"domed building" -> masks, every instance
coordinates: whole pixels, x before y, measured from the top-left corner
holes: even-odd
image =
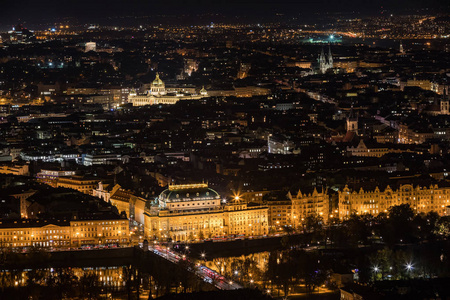
[[[169,188],[163,191],[158,197],[159,207],[163,209],[176,210],[192,210],[211,209],[216,207],[220,207],[221,203],[220,195],[214,190],[210,188],[204,183],[199,184],[177,185],[169,185]]]
[[[160,78],[158,73],[157,72],[155,80],[152,82],[151,87],[150,94],[154,96],[157,96],[166,95],[165,84]]]
[[[268,233],[268,207],[259,205],[248,205],[239,201],[226,203],[217,191],[208,187],[207,183],[171,185],[159,195],[154,203],[146,207],[144,215],[144,234],[149,239],[170,239],[176,241],[187,241],[235,235],[253,236],[264,235]]]
[[[128,102],[133,104],[133,106],[157,105],[160,104],[174,104],[181,100],[197,100],[203,98],[208,97],[207,91],[203,88],[199,93],[195,92],[190,93],[180,90],[182,89],[169,92],[166,89],[164,81],[160,77],[157,72],[156,77],[150,85],[150,89],[143,94],[139,95],[134,92],[130,93],[128,97]]]

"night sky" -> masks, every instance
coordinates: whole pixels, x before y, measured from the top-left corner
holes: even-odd
[[[449,7],[448,0],[341,0],[337,1],[327,0],[216,0],[196,0],[192,1],[182,0],[164,0],[160,1],[138,0],[82,0],[78,1],[34,0],[2,0],[0,11],[0,25],[13,24],[21,22],[48,22],[60,20],[66,17],[72,17],[84,22],[98,22],[109,17],[116,17],[122,15],[128,16],[159,15],[166,14],[175,15],[217,13],[231,18],[235,15],[258,19],[264,21],[277,13],[292,15],[326,12],[349,12],[356,11],[366,14],[379,14],[383,9],[392,10],[400,10],[420,8],[424,7],[445,9]]]

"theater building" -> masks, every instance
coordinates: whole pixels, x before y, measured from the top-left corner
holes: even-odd
[[[197,184],[171,185],[158,196],[156,202],[147,205],[144,215],[144,229],[146,237],[152,239],[171,239],[177,241],[185,241],[234,235],[245,236],[256,236],[268,234],[268,206],[243,203],[237,200],[226,204],[219,194],[205,183]]]

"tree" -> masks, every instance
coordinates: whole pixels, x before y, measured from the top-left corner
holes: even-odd
[[[178,261],[178,265],[180,266],[179,270],[179,280],[178,280],[183,288],[183,293],[186,293],[190,287],[192,291],[192,289],[195,285],[195,284],[198,279],[196,275],[195,276],[196,269],[196,265],[192,262],[191,261],[186,259],[183,259]]]
[[[434,232],[435,235],[442,239],[446,239],[450,237],[450,217],[448,216],[446,217],[441,217],[438,221],[435,227]]]
[[[346,230],[348,240],[347,240],[350,245],[356,246],[360,243],[367,243],[369,238],[372,234],[371,225],[370,227],[372,217],[368,215],[360,216],[361,215],[352,214],[343,224]]]
[[[319,215],[315,214],[313,215],[309,215],[309,216],[305,218],[304,225],[305,233],[309,236],[309,240],[310,242],[314,241],[318,241],[322,240],[324,235],[323,228],[323,218]]]
[[[387,248],[380,250],[373,254],[369,257],[372,266],[373,278],[376,280],[381,279],[385,279],[387,275],[387,274],[392,273],[393,263],[393,251]]]
[[[294,229],[290,226],[283,226],[283,228],[282,228],[285,233],[289,235],[291,235],[293,233]]]
[[[84,298],[91,299],[97,299],[99,295],[100,291],[100,282],[98,277],[95,273],[91,272],[87,273],[86,271],[80,279],[81,292]]]
[[[204,240],[205,238],[203,231],[204,230],[200,230],[199,233],[199,238],[200,240]]]
[[[70,269],[66,268],[64,269],[60,269],[58,272],[58,281],[59,297],[57,298],[63,299],[72,297],[75,292],[75,287],[78,281],[78,279],[74,274],[73,270],[69,268]]]
[[[389,209],[387,222],[384,225],[381,232],[384,241],[391,245],[399,243],[405,243],[410,242],[414,239],[412,221],[414,217],[414,212],[411,207],[407,204],[401,204],[403,205],[394,206]]]

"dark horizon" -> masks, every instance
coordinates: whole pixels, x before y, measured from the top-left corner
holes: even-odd
[[[59,22],[65,19],[70,18],[81,22],[106,24],[123,16],[128,17],[156,16],[160,15],[177,16],[181,23],[192,22],[198,22],[197,15],[212,14],[205,19],[212,21],[225,21],[234,22],[242,20],[249,22],[261,22],[280,21],[284,17],[308,17],[309,14],[358,13],[365,15],[380,15],[387,12],[406,12],[414,10],[427,8],[431,10],[436,9],[444,13],[449,6],[448,2],[444,0],[433,0],[429,1],[417,0],[404,0],[396,1],[378,0],[372,1],[342,0],[338,1],[324,0],[315,1],[309,0],[283,0],[279,1],[269,0],[257,1],[253,0],[241,1],[234,0],[202,1],[171,0],[162,2],[135,0],[128,1],[118,0],[107,1],[101,0],[62,1],[50,0],[38,1],[23,0],[4,3],[0,13],[0,27],[4,28],[9,25],[24,23],[32,24],[52,22]],[[117,22],[113,25],[122,25]]]

